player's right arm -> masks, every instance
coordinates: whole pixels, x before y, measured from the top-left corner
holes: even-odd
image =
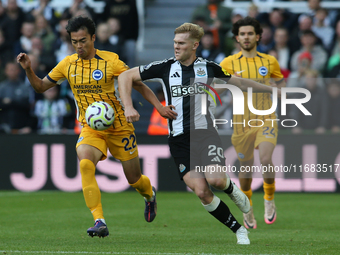
[[[49,80],[46,77],[42,79],[38,78],[31,67],[31,62],[28,56],[24,53],[20,53],[17,57],[17,61],[22,67],[24,69],[29,80],[31,85],[37,93],[42,93],[49,89],[50,88],[56,85],[56,83],[54,83]]]

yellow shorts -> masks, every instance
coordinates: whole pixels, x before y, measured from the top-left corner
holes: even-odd
[[[240,161],[246,161],[252,159],[254,154],[254,149],[258,149],[259,144],[266,141],[271,143],[276,146],[277,142],[278,128],[276,121],[273,126],[271,122],[267,122],[261,127],[254,127],[246,131],[245,133],[236,135],[235,133],[232,135],[231,140]]]
[[[87,125],[84,125],[79,136],[76,146],[77,147],[83,144],[90,145],[100,150],[103,154],[102,158],[99,160],[103,160],[107,158],[107,150],[108,148],[113,157],[121,161],[126,161],[134,158],[138,156],[138,151],[136,139],[133,126],[130,122],[128,125],[120,127],[115,129],[112,127],[106,130],[102,131],[98,131],[94,130]]]

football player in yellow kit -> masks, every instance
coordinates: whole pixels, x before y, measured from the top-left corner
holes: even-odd
[[[285,82],[277,60],[272,56],[257,51],[257,44],[261,39],[262,29],[259,23],[255,18],[247,17],[233,24],[232,31],[241,48],[240,52],[225,58],[220,65],[231,74],[257,81],[269,86],[272,78],[278,88],[285,87]],[[233,123],[240,123],[233,126],[234,131],[232,137],[232,143],[236,150],[241,167],[252,166],[254,161],[254,149],[259,149],[260,159],[262,166],[273,166],[272,159],[272,155],[277,142],[278,128],[276,121],[265,121],[269,119],[277,119],[275,112],[269,115],[259,116],[250,112],[246,100],[245,103],[245,115],[233,115]],[[263,182],[265,211],[264,219],[267,224],[271,224],[275,222],[276,218],[276,209],[274,201],[275,183],[275,173],[269,171],[263,174],[264,184]],[[267,93],[253,93],[253,104],[255,109],[262,110],[267,110],[272,106],[271,95]],[[251,188],[252,178],[251,173],[247,172],[240,172],[239,177],[241,189],[248,197],[252,206],[252,192]],[[248,213],[244,213],[244,224],[246,228],[256,228],[257,224],[252,209]],[[247,97],[247,92],[243,92],[246,99]],[[252,126],[248,125],[249,120]]]
[[[96,28],[93,21],[86,17],[79,16],[70,19],[66,28],[76,53],[66,57],[56,65],[48,75],[42,79],[37,77],[31,67],[30,59],[25,53],[21,53],[17,56],[17,60],[25,71],[28,78],[35,91],[41,93],[67,79],[73,93],[77,109],[77,117],[83,128],[82,129],[76,147],[82,179],[82,188],[86,204],[90,210],[95,221],[94,226],[87,230],[88,236],[108,237],[109,233],[104,217],[101,201],[101,193],[95,178],[96,164],[107,157],[107,148],[116,159],[121,161],[125,175],[130,185],[136,189],[145,199],[145,210],[144,215],[147,222],[151,222],[155,218],[157,209],[155,188],[151,186],[149,178],[141,173],[136,138],[133,125],[127,121],[124,115],[123,105],[120,100],[117,81],[118,75],[130,68],[120,60],[118,55],[111,52],[94,49],[95,33]],[[104,101],[112,106],[115,112],[115,120],[111,127],[103,131],[97,131],[90,128],[87,124],[85,118],[85,112],[88,106],[95,101]],[[171,106],[163,107],[151,90],[144,83],[136,82],[133,86],[148,100],[157,104],[161,116],[173,118],[175,113],[170,109]]]

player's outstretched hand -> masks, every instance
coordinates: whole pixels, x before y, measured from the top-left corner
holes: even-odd
[[[127,122],[131,123],[134,122],[138,121],[140,117],[139,113],[132,107],[125,107],[125,112],[124,112]]]
[[[165,106],[160,109],[159,112],[160,115],[165,118],[172,119],[170,120],[176,119],[176,117],[178,114],[174,111],[172,110],[176,108],[172,105],[167,105],[169,106]]]
[[[18,54],[17,58],[17,62],[21,65],[24,70],[25,70],[31,67],[31,62],[28,56],[24,53],[19,53],[21,54]]]

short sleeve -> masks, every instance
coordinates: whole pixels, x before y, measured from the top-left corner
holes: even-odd
[[[140,75],[142,80],[147,80],[157,78],[162,78],[163,72],[165,66],[165,62],[163,61],[154,61],[156,62],[152,62],[147,65],[143,66],[139,66]]]
[[[46,77],[52,82],[57,83],[59,82],[57,81],[63,80],[66,78],[65,73],[65,69],[66,63],[70,60],[68,59],[70,58],[66,57],[55,66]]]
[[[278,62],[275,58],[272,58],[272,61],[273,71],[271,75],[271,78],[282,78],[284,77],[282,73],[281,74],[281,70]]]
[[[215,63],[212,63],[213,71],[214,69],[214,74],[215,78],[217,78],[226,82],[228,82],[231,77],[231,74],[225,69],[219,65]]]

